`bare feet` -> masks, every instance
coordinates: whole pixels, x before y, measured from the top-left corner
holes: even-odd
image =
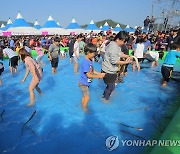
[[[162,83],[162,87],[166,87],[167,83],[167,81],[163,81]]]
[[[82,108],[85,113],[89,112],[88,111],[87,108]]]
[[[25,105],[28,107],[34,106],[34,103],[30,103]]]
[[[102,98],[102,101],[103,103],[108,104],[109,102],[109,100],[108,100],[104,98],[103,100]]]

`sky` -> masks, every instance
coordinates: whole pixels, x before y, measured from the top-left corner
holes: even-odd
[[[21,14],[26,21],[34,23],[37,18],[39,24],[43,26],[47,20],[50,14],[54,20],[59,22],[62,27],[66,28],[74,17],[79,25],[90,24],[90,20],[98,21],[106,19],[111,19],[117,22],[128,25],[132,27],[137,26],[135,25],[142,26],[143,22],[147,15],[151,16],[152,8],[152,0],[0,0],[0,21],[7,21],[9,17],[14,21],[19,10]]]

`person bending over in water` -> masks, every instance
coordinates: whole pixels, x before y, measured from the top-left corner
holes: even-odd
[[[162,51],[158,52],[148,51],[150,52],[146,52],[145,56],[145,60],[146,59],[151,62],[152,62],[151,67],[152,69],[154,66],[154,65],[158,66],[158,59],[162,59],[163,55],[164,57],[164,52]]]
[[[30,71],[32,75],[32,80],[29,86],[30,99],[30,103],[26,105],[29,106],[33,106],[34,104],[35,98],[34,89],[36,89],[40,95],[41,93],[42,95],[42,92],[38,85],[39,85],[39,83],[42,77],[42,71],[40,67],[32,58],[30,54],[31,53],[29,53],[23,48],[19,50],[19,56],[24,63],[25,63],[26,67],[26,72],[24,77],[22,81],[22,83],[24,83]]]

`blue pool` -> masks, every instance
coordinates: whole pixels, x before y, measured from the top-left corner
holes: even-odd
[[[176,98],[180,93],[180,82],[171,81],[165,89],[160,86],[161,73],[160,72],[160,66],[153,69],[149,68],[151,64],[143,64],[144,68],[139,72],[131,72],[131,66],[129,66],[128,75],[124,80],[125,82],[117,85],[115,90],[112,95],[109,104],[104,104],[101,99],[102,94],[105,86],[102,80],[94,79],[90,87],[90,101],[88,105],[89,113],[84,113],[81,108],[81,92],[78,85],[79,74],[75,75],[73,72],[73,64],[70,65],[68,58],[60,60],[57,75],[51,75],[51,67],[47,57],[44,57],[45,67],[44,65],[43,79],[40,85],[43,92],[43,96],[39,96],[35,91],[36,99],[36,104],[33,108],[24,106],[29,102],[28,86],[31,80],[31,74],[23,85],[20,83],[25,73],[25,69],[21,61],[17,74],[10,75],[8,65],[8,60],[4,61],[5,69],[2,75],[3,84],[0,88],[0,153],[25,154],[52,154],[69,153],[78,154],[93,153],[104,154],[109,152],[106,146],[106,139],[110,136],[118,136],[119,140],[119,147],[111,152],[114,153],[131,153],[138,154],[143,152],[144,147],[126,146],[122,146],[121,140],[128,140],[151,139],[155,131],[158,131],[156,126],[166,114],[172,105]],[[101,67],[100,63],[94,63],[95,70],[100,71]],[[34,111],[36,112],[33,118],[23,127],[24,123],[30,118]],[[179,63],[175,66],[175,70],[180,71]],[[80,64],[81,64],[83,57],[81,57]],[[132,128],[127,126],[132,126]]]

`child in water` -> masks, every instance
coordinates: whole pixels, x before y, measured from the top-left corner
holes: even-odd
[[[171,49],[167,54],[164,61],[162,66],[161,69],[162,77],[163,75],[162,82],[162,86],[165,87],[169,81],[171,77],[173,70],[174,65],[176,62],[177,58],[180,58],[180,44],[172,44],[171,47]]]
[[[84,112],[87,112],[87,105],[90,98],[89,93],[89,88],[91,81],[92,83],[92,78],[103,78],[105,75],[105,73],[101,73],[97,72],[93,69],[92,60],[92,59],[95,55],[97,49],[96,46],[91,43],[90,43],[86,45],[84,50],[85,54],[85,58],[82,63],[81,70],[80,78],[79,82],[79,86],[81,89],[83,95],[82,100],[82,107]]]
[[[38,86],[40,81],[42,77],[42,71],[40,67],[32,58],[30,54],[30,53],[27,52],[25,48],[23,48],[19,50],[19,56],[24,63],[25,63],[26,67],[26,72],[24,77],[22,81],[22,83],[24,83],[30,71],[32,75],[32,80],[29,86],[30,98],[30,103],[26,105],[28,106],[32,106],[34,105],[35,97],[34,93],[34,89],[36,89],[39,94],[42,94],[42,92],[40,88]]]

